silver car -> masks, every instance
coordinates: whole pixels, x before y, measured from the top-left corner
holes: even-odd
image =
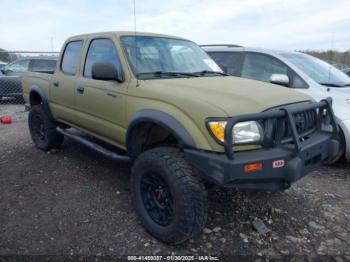
[[[350,77],[350,68],[346,68],[348,69],[345,69],[342,71]]]
[[[231,45],[208,45],[202,47],[221,68],[226,73],[239,77],[247,78],[260,81],[269,82],[297,90],[310,96],[318,101],[327,97],[332,97],[334,110],[341,132],[341,149],[338,155],[337,160],[345,154],[346,159],[350,159],[350,78],[343,72],[331,65],[318,59],[306,54],[298,52],[291,52],[272,50],[249,48]]]

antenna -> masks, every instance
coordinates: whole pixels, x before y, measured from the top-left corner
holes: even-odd
[[[332,32],[331,40],[331,44],[330,57],[331,55],[330,59],[330,63],[331,63],[329,67],[328,82],[329,84],[330,82],[331,75],[332,65],[331,65],[333,62],[333,53],[334,37],[334,32]]]
[[[134,8],[134,45],[135,51],[134,49],[135,57],[135,67],[137,72],[137,70],[137,50],[136,33],[136,0],[133,0]],[[136,75],[136,87],[139,87],[139,83],[138,76]],[[136,72],[136,74],[138,73]]]

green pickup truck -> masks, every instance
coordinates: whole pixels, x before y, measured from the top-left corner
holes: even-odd
[[[134,205],[146,229],[157,238],[165,242],[174,244],[182,242],[201,231],[207,220],[207,197],[206,186],[210,184],[247,189],[282,190],[336,156],[339,147],[338,136],[330,99],[314,102],[305,95],[270,84],[225,75],[207,54],[193,42],[179,37],[146,33],[122,32],[109,32],[74,36],[65,41],[55,72],[51,74],[28,72],[22,78],[25,100],[30,109],[29,116],[29,129],[36,148],[46,151],[61,146],[64,136],[75,140],[98,152],[118,161],[128,161],[133,163],[131,175],[131,187]],[[122,150],[114,150],[101,146],[107,143]]]

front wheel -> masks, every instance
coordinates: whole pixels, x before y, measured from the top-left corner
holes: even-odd
[[[183,154],[176,149],[163,147],[150,150],[143,153],[136,159],[132,172],[131,179],[131,184],[133,196],[133,200],[136,210],[139,214],[143,224],[148,231],[155,237],[169,244],[178,244],[188,239],[202,230],[206,223],[207,219],[207,199],[205,187],[199,177],[194,174],[194,171],[184,158]]]

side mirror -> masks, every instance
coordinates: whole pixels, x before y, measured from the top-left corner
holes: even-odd
[[[272,74],[270,78],[270,83],[271,83],[284,86],[288,87],[289,85],[289,77],[287,75],[281,74]]]
[[[119,82],[123,82],[123,80],[121,76],[120,77],[117,69],[112,63],[104,62],[97,62],[93,64],[92,69],[92,78],[98,80],[106,80],[104,81],[111,80],[115,80]]]

